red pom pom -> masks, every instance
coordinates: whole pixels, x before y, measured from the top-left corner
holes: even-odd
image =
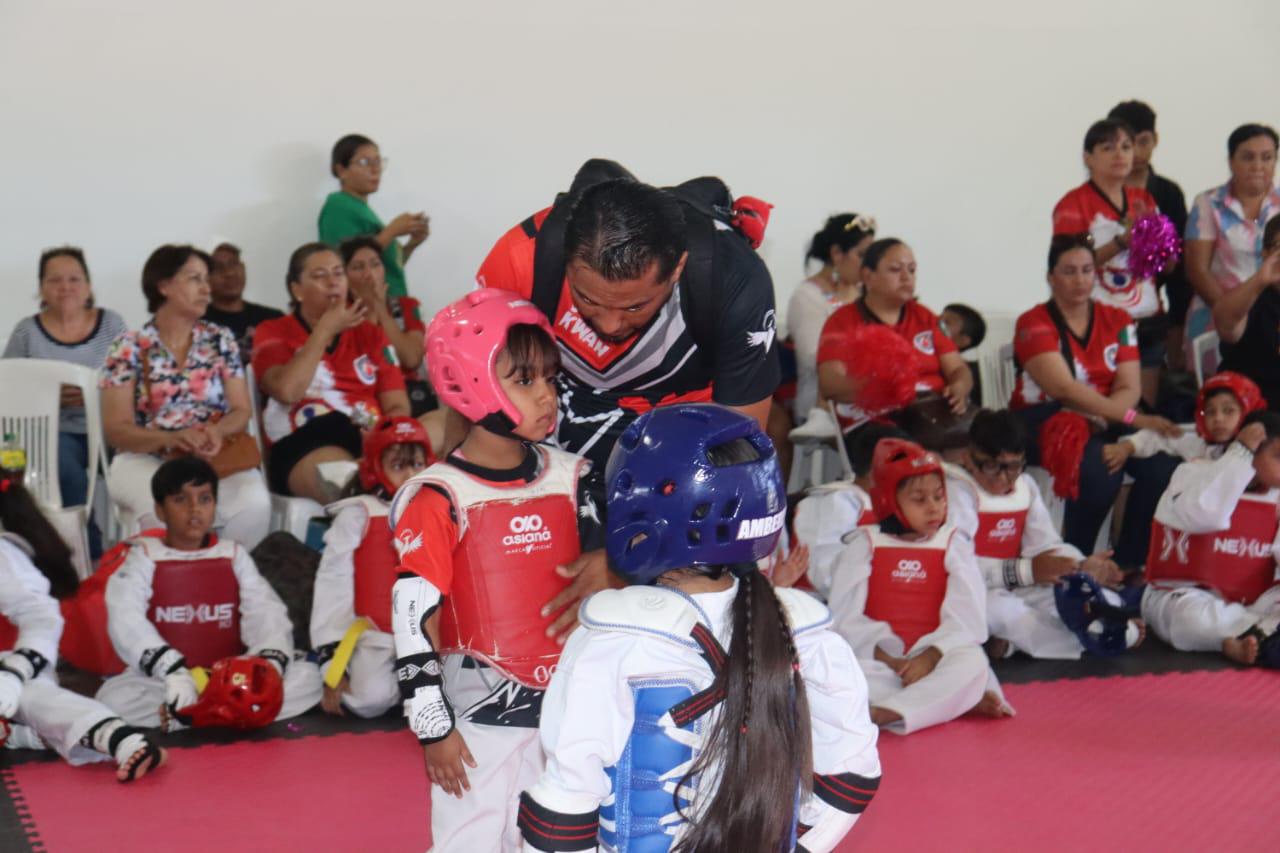
[[[848,375],[856,387],[853,403],[872,417],[900,409],[913,401],[919,370],[916,351],[910,343],[890,328],[879,324],[860,325],[849,337],[843,360]]]
[[[1061,498],[1071,500],[1079,498],[1079,477],[1084,450],[1091,436],[1091,429],[1087,419],[1075,412],[1061,411],[1046,420],[1041,427],[1039,437],[1042,466],[1052,475],[1054,493]]]
[[[1128,269],[1133,277],[1140,280],[1153,278],[1177,262],[1182,246],[1181,239],[1176,226],[1168,217],[1158,213],[1142,217],[1132,227],[1128,252]]]

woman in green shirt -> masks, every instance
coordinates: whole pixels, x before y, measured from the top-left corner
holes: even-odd
[[[353,134],[342,137],[332,148],[331,172],[340,181],[340,190],[328,195],[319,215],[318,226],[320,240],[336,248],[344,240],[358,236],[373,236],[383,248],[383,259],[390,296],[407,296],[404,265],[417,247],[427,240],[429,232],[429,218],[422,212],[414,213],[404,212],[385,225],[368,204],[368,197],[378,190],[383,169],[389,161],[381,157],[377,145],[365,136]],[[402,245],[399,238],[404,236],[410,238]]]

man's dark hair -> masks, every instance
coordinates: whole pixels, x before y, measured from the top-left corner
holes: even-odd
[[[944,311],[950,311],[960,316],[962,320],[962,333],[969,338],[968,349],[978,347],[986,337],[986,326],[985,319],[976,309],[961,303],[953,303],[945,306]]]
[[[238,261],[240,259],[242,252],[239,246],[225,241],[216,245],[210,254],[215,254],[219,252],[225,252],[233,254]]]
[[[1153,109],[1146,103],[1138,100],[1129,100],[1117,104],[1108,114],[1107,118],[1119,121],[1128,126],[1134,135],[1146,132],[1155,132],[1156,120],[1156,115]]]
[[[186,485],[198,486],[209,484],[216,501],[218,492],[218,476],[209,463],[195,456],[180,456],[166,461],[157,469],[151,480],[151,492],[155,503],[160,504],[168,497],[180,494]]]
[[[1249,123],[1237,127],[1230,135],[1228,141],[1228,150],[1229,158],[1234,156],[1235,152],[1242,144],[1260,136],[1264,136],[1270,139],[1274,146],[1280,147],[1280,137],[1274,129],[1269,126],[1257,123]]]
[[[892,438],[912,440],[908,434],[896,425],[872,422],[855,429],[846,434],[843,439],[846,453],[856,477],[863,477],[870,473],[876,445],[883,439]]]
[[[1052,272],[1060,258],[1063,254],[1076,249],[1086,249],[1092,257],[1096,257],[1096,255],[1091,236],[1087,233],[1079,233],[1077,234],[1062,234],[1056,235],[1052,238],[1048,254],[1048,271]]]
[[[1114,141],[1123,136],[1132,140],[1134,133],[1128,124],[1118,120],[1109,118],[1100,120],[1090,126],[1084,138],[1083,151],[1092,152],[1097,146]]]
[[[361,147],[367,145],[377,145],[372,140],[365,136],[358,134],[348,134],[340,139],[335,143],[331,152],[331,173],[336,179],[338,167],[348,168],[357,150]]]
[[[1280,247],[1280,216],[1276,216],[1269,220],[1264,230],[1263,243],[1263,248],[1264,252]]]
[[[969,432],[969,443],[972,448],[995,460],[1001,453],[1018,454],[1025,454],[1027,446],[1027,431],[1022,419],[1008,409],[994,410],[983,409],[975,414]]]
[[[339,246],[339,250],[344,266],[349,265],[358,251],[362,249],[370,249],[381,259],[383,252],[382,246],[371,236],[356,236],[343,241]]]
[[[212,268],[212,259],[209,254],[190,245],[180,245],[166,244],[154,250],[144,265],[142,276],[142,289],[147,301],[147,310],[153,314],[165,303],[165,298],[160,291],[160,284],[173,278],[193,256],[201,259],[206,267],[206,272]]]
[[[599,183],[582,193],[570,213],[565,232],[565,265],[579,259],[607,281],[616,282],[640,279],[656,264],[659,281],[665,283],[673,274],[687,247],[684,212],[681,203],[668,192],[636,181],[620,179]]]

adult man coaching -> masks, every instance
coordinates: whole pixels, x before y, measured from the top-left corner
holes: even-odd
[[[560,411],[554,440],[565,449],[588,457],[602,473],[616,439],[636,416],[654,407],[678,402],[713,401],[746,413],[764,425],[780,372],[777,354],[774,291],[769,271],[755,251],[768,218],[768,206],[752,199],[733,200],[720,180],[702,177],[667,191],[639,182],[618,164],[594,159],[581,168],[570,191],[501,236],[476,274],[479,285],[509,290],[533,302],[550,317],[561,354]],[[605,583],[603,552],[592,552],[566,571],[579,579],[547,607],[552,612]],[[574,624],[576,607],[568,610],[553,627],[558,631]]]

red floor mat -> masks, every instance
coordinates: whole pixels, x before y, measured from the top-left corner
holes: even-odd
[[[966,851],[1119,849],[1126,850],[1276,850],[1275,806],[1280,794],[1280,675],[1255,669],[1012,685],[1006,690],[1020,716],[1002,722],[965,720],[907,737],[881,736],[884,781],[875,802],[839,850],[869,849]],[[427,789],[419,751],[406,731],[371,733],[173,749],[171,766],[129,787],[113,783],[109,766],[72,769],[59,762],[21,764],[6,771],[12,793],[21,798],[48,853],[174,849],[190,853],[238,851],[423,851],[429,844]]]
[[[906,737],[883,734],[880,740],[884,777],[878,797],[840,849],[983,851],[1106,849],[1134,851],[1277,850],[1276,805],[1280,796],[1280,673],[1249,670],[1052,682],[1009,686],[1006,691],[1019,716],[1008,721],[964,720]]]

